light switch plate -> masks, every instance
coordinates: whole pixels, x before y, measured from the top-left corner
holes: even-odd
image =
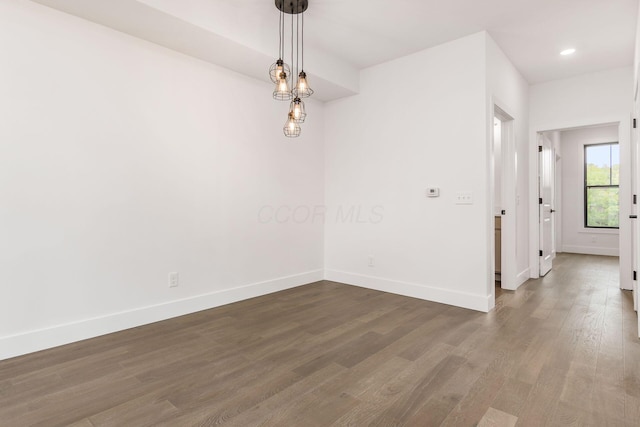
[[[473,193],[469,191],[460,191],[456,193],[456,199],[455,203],[459,205],[472,205],[473,203]]]

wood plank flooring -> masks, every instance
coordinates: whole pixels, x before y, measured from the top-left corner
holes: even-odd
[[[498,290],[495,311],[486,314],[331,282],[321,282],[29,355],[0,362],[0,426],[210,426],[474,426],[640,426],[640,349],[631,294],[618,290],[618,258],[560,254],[546,278],[529,281],[516,292]]]

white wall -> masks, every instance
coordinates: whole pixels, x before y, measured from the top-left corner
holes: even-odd
[[[530,87],[530,131],[529,135],[530,147],[530,217],[536,218],[538,206],[534,202],[537,197],[537,156],[536,152],[537,140],[536,133],[542,131],[570,129],[586,126],[619,123],[619,127],[622,131],[619,135],[621,150],[621,217],[620,231],[621,241],[620,262],[622,286],[626,287],[631,268],[630,261],[630,223],[628,217],[630,210],[630,117],[633,94],[633,67],[625,67],[534,85]],[[538,227],[536,221],[531,221],[530,233],[532,277],[538,277]]]
[[[573,128],[587,125],[618,122],[623,114],[629,116],[632,97],[632,66],[594,73],[586,74],[567,79],[557,80],[530,86],[530,125],[536,130],[553,130],[565,128]]]
[[[493,105],[496,104],[513,118],[515,146],[508,150],[512,165],[510,170],[502,170],[502,179],[507,183],[508,195],[501,200],[503,207],[508,213],[502,220],[503,233],[508,229],[509,222],[512,222],[512,227],[516,232],[510,244],[503,245],[503,249],[515,253],[515,266],[503,263],[502,268],[503,272],[502,276],[504,282],[505,268],[507,273],[512,269],[516,280],[513,284],[515,289],[530,277],[529,264],[529,235],[528,231],[529,217],[529,195],[528,180],[529,174],[528,155],[529,86],[527,82],[489,35],[485,33],[487,58],[487,90],[488,110],[492,111]],[[492,280],[490,284],[490,291],[493,287]],[[503,235],[503,240],[510,237]]]
[[[584,145],[618,141],[618,126],[605,126],[570,130],[560,132],[562,151],[562,219],[562,252],[619,256],[619,230],[595,229],[584,228]]]
[[[323,222],[306,220],[306,208],[323,205],[323,105],[309,101],[309,116],[299,140],[288,140],[281,134],[288,106],[271,100],[271,86],[25,0],[0,3],[0,50],[3,56],[0,72],[0,271],[0,359],[194,311],[322,279],[323,260]],[[173,271],[180,272],[180,287],[169,289],[166,276]],[[271,217],[271,207],[283,207],[277,220]],[[286,208],[298,208],[296,218],[291,219]]]
[[[493,307],[493,254],[490,250],[493,234],[491,162],[493,115],[491,107],[494,95],[513,107],[512,113],[518,116],[518,137],[526,140],[526,84],[494,46],[487,47],[490,39],[486,33],[480,33],[364,70],[361,76],[361,94],[326,105],[326,202],[329,209],[344,210],[355,205],[367,213],[361,221],[336,219],[328,222],[325,231],[325,266],[328,279],[485,311]],[[396,86],[389,84],[390,76],[397,74],[397,70],[411,70],[412,80]],[[473,205],[456,205],[456,193],[469,191],[473,194]],[[440,198],[427,198],[424,191],[429,187],[440,187]],[[494,76],[487,78],[488,60]],[[383,213],[379,216],[368,214],[375,208]],[[510,90],[524,91],[514,96]]]

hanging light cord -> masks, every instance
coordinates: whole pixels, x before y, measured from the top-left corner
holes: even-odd
[[[294,36],[293,38],[294,32],[294,18],[292,13],[291,18],[291,67],[293,67],[294,61]]]
[[[280,11],[279,18],[279,58],[282,59],[283,43],[283,13],[284,12]]]
[[[300,51],[299,46],[300,48],[299,39],[299,19],[300,13],[296,14],[296,74],[297,76],[300,70],[299,65]],[[299,9],[299,0],[296,0],[296,7],[298,11]]]
[[[302,49],[301,66],[302,66],[301,70],[304,71],[304,12],[300,13],[302,14]]]

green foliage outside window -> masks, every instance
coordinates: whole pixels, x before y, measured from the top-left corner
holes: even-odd
[[[617,143],[590,145],[585,146],[585,227],[619,228],[619,172],[620,168],[619,147]]]

